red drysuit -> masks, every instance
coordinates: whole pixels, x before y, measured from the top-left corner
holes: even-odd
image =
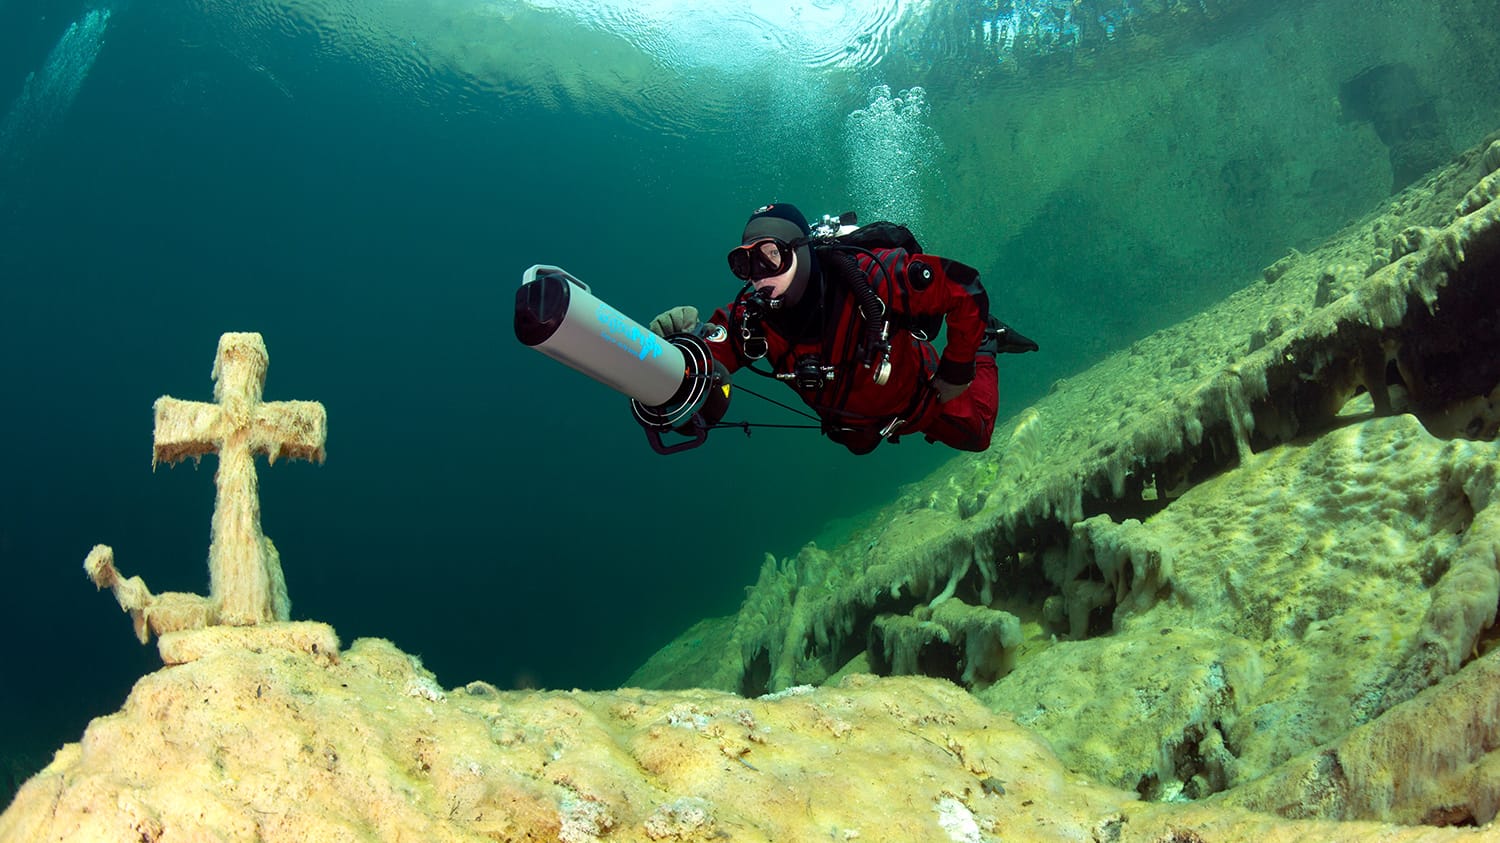
[[[884,439],[917,432],[961,450],[982,451],[989,446],[998,404],[997,371],[992,353],[975,354],[984,338],[989,302],[975,269],[941,257],[883,248],[854,252],[836,247],[817,251],[818,271],[796,307],[771,312],[762,319],[747,318],[747,301],[742,297],[715,312],[710,321],[725,328],[726,335],[708,343],[715,358],[732,372],[764,357],[774,374],[791,376],[801,368],[804,378],[785,380],[819,416],[825,433],[857,454],[869,453]],[[869,287],[883,301],[890,324],[890,377],[880,385],[862,355],[867,321],[860,311],[860,299],[847,279],[851,256]],[[952,384],[971,383],[967,391],[942,404],[929,383],[935,374]],[[946,322],[946,344],[940,357],[928,340]],[[821,378],[806,377],[821,367],[832,370]]]

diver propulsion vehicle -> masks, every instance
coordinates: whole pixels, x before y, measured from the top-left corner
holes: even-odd
[[[708,430],[721,420],[731,398],[728,371],[712,357],[704,337],[697,333],[678,333],[662,338],[596,297],[587,284],[559,267],[539,264],[526,269],[516,296],[514,326],[518,341],[629,397],[633,414],[656,453],[667,454],[694,448],[706,441]],[[663,441],[663,433],[675,432],[689,439],[669,444]],[[722,327],[705,323],[700,330],[723,331]]]

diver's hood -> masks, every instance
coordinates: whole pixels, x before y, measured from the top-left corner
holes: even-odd
[[[788,243],[798,243],[795,250],[796,259],[793,275],[783,292],[775,297],[784,300],[786,306],[795,306],[801,299],[806,290],[814,268],[815,259],[806,240],[810,231],[801,212],[790,204],[780,203],[762,207],[748,220],[742,235],[742,245],[764,237],[773,237]]]

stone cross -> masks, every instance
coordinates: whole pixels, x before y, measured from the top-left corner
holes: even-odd
[[[290,606],[279,558],[270,540],[262,532],[254,455],[264,453],[272,464],[281,456],[323,462],[327,413],[321,403],[304,401],[262,402],[262,395],[269,359],[263,339],[259,333],[227,333],[221,336],[213,371],[215,403],[192,402],[164,396],[155,401],[153,466],[217,452],[216,497],[209,554],[210,594],[207,602],[195,595],[173,594],[151,595],[137,576],[124,581],[114,568],[112,551],[106,546],[97,546],[84,565],[98,586],[112,588],[122,607],[135,616],[137,633],[145,642],[147,628],[161,633],[213,624],[240,626],[289,620]]]
[[[220,624],[245,625],[289,619],[289,602],[278,557],[262,532],[254,455],[265,454],[272,465],[281,456],[323,462],[327,412],[319,402],[261,402],[269,360],[264,341],[259,333],[225,333],[220,339],[213,371],[215,404],[192,402],[164,396],[156,400],[153,467],[217,451],[219,464],[215,477],[217,489],[209,553],[210,597],[217,607]]]

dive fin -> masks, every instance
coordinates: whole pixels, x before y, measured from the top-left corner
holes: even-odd
[[[1039,347],[1037,343],[1016,331],[995,317],[990,315],[984,339],[978,349],[979,353],[997,354],[1002,353],[1021,353],[1038,351]]]

